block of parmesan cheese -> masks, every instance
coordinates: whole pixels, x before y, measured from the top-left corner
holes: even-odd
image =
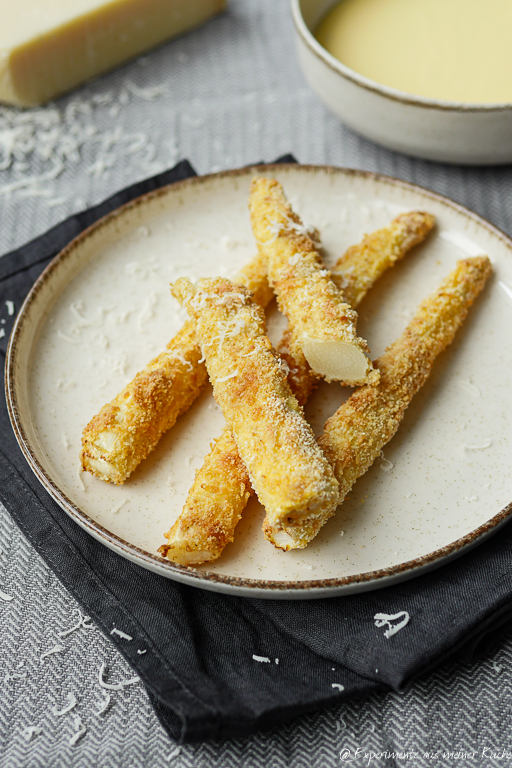
[[[0,101],[21,106],[36,105],[48,100],[172,37],[188,31],[224,9],[227,0],[0,0]]]

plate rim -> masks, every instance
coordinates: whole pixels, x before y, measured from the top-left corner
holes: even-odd
[[[15,373],[19,341],[27,315],[43,286],[76,248],[120,216],[174,190],[186,189],[212,180],[291,169],[307,173],[320,172],[370,180],[424,195],[458,212],[486,229],[500,240],[512,252],[512,239],[501,229],[470,209],[443,195],[411,182],[370,171],[326,165],[286,163],[253,165],[184,179],[163,186],[130,200],[99,219],[74,237],[48,264],[30,289],[17,315],[8,343],[5,365],[5,393],[9,417],[18,444],[29,466],[45,489],[67,515],[103,545],[142,567],[168,578],[200,588],[248,597],[298,599],[345,595],[382,588],[420,575],[464,554],[499,530],[512,514],[512,501],[494,516],[467,534],[440,548],[411,560],[384,568],[346,576],[314,580],[284,581],[244,578],[176,564],[158,555],[142,549],[113,533],[92,518],[66,495],[39,462],[24,428],[16,394],[16,380]]]

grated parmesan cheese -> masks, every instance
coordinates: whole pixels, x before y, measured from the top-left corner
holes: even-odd
[[[22,735],[27,742],[31,741],[33,737],[38,735],[42,732],[42,728],[38,726],[29,726],[22,731]]]
[[[111,702],[111,695],[107,693],[106,697],[101,704],[99,709],[93,713],[97,716],[99,716],[105,713],[109,707]]]
[[[382,614],[380,613],[375,614],[374,619],[375,626],[380,628],[387,625],[388,629],[384,633],[384,637],[388,639],[407,625],[410,620],[410,616],[407,611],[403,611],[393,615]],[[397,620],[401,620],[396,624],[392,624],[392,622]]]
[[[218,378],[216,382],[221,383],[233,378],[237,376],[239,372],[236,369],[236,371],[224,377]]]
[[[172,359],[176,359],[180,361],[183,365],[187,366],[187,370],[193,370],[193,366],[190,362],[186,360],[182,353],[181,353],[177,351],[168,351],[166,355]]]
[[[345,690],[345,689],[344,685],[337,683],[333,683],[332,682],[331,687],[337,689],[341,692],[341,691]]]
[[[58,644],[53,647],[45,652],[40,656],[40,661],[41,661],[45,658],[51,655],[64,652],[66,650],[64,646],[59,644]]]
[[[125,499],[116,506],[111,509],[110,512],[112,514],[117,514],[121,509],[127,502],[127,500]]]
[[[478,445],[473,445],[463,444],[463,449],[466,450],[476,451],[477,450],[484,450],[492,446],[492,442],[489,438],[488,440],[486,440],[484,444]]]
[[[461,379],[459,383],[467,392],[473,395],[480,399],[481,395],[480,389],[469,380],[465,380]]]
[[[58,633],[58,637],[65,637],[77,630],[83,627],[87,629],[94,629],[94,625],[86,623],[91,620],[89,616],[84,616],[81,612],[79,608],[74,608],[71,613],[78,613],[78,619],[77,623],[67,630]]]
[[[5,335],[5,330],[2,328],[0,328],[0,339],[5,337],[6,333]]]
[[[11,316],[15,313],[14,312],[15,307],[14,302],[10,300],[6,300],[5,302],[7,309],[8,315]]]
[[[73,717],[74,726],[77,732],[72,736],[68,743],[70,747],[74,745],[86,734],[86,729],[84,725],[80,716],[75,714]]]
[[[382,452],[381,450],[380,455],[381,460],[380,469],[385,472],[389,472],[395,466],[392,462],[385,458],[383,451]]]
[[[121,690],[126,687],[140,682],[140,677],[135,677],[119,682],[115,684],[107,684],[104,680],[104,675],[106,672],[106,664],[102,663],[99,670],[99,685],[103,688],[109,690],[113,690],[117,691]]]
[[[68,701],[68,703],[62,710],[58,710],[56,706],[54,706],[50,709],[55,716],[59,717],[68,713],[77,705],[77,699],[73,693],[68,693],[66,697]]]
[[[79,465],[77,468],[77,476],[81,490],[85,492],[86,491],[86,487],[82,479],[81,472],[81,468]]]
[[[144,650],[138,649],[137,652],[139,655],[143,655],[143,654],[147,653],[147,649],[142,649]]]

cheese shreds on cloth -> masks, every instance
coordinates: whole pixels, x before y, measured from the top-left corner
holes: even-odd
[[[184,277],[174,283],[172,291],[196,322],[196,334],[204,354],[215,397],[222,409],[254,488],[272,526],[273,538],[279,543],[282,525],[289,520],[297,521],[306,516],[323,522],[333,514],[338,500],[338,486],[330,466],[319,447],[296,399],[290,389],[279,359],[265,333],[265,321],[263,309],[253,302],[249,290],[221,278],[200,280],[195,286]]]
[[[0,0],[0,101],[21,106],[36,105],[60,95],[81,83],[173,37],[188,31],[224,9],[227,0],[109,0],[15,0]]]
[[[252,491],[246,467],[240,458],[237,446],[230,430],[226,425],[220,437],[213,445],[197,473],[181,514],[166,535],[168,542],[160,551],[169,559],[184,565],[196,565],[217,559],[227,545],[234,540],[234,532]],[[335,264],[332,275],[334,282],[343,292],[344,299],[355,308],[380,276],[402,258],[411,248],[424,240],[435,224],[435,217],[428,213],[413,211],[401,214],[392,221],[390,225],[365,236],[362,242],[348,249]],[[304,357],[294,347],[295,357],[290,350],[290,336],[288,328],[276,350],[289,368],[288,382],[300,405],[304,405],[318,381]]]

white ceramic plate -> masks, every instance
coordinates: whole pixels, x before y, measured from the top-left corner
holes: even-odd
[[[18,316],[8,352],[7,397],[16,436],[34,472],[63,509],[102,543],[138,564],[170,578],[212,590],[257,597],[307,598],[343,594],[382,587],[442,564],[480,542],[501,525],[511,513],[512,394],[507,380],[512,347],[512,242],[490,224],[448,200],[404,182],[352,170],[289,165],[235,171],[181,182],[136,200],[113,213],[79,236],[55,259],[35,285]],[[360,308],[359,329],[376,357],[402,332],[418,303],[452,270],[458,258],[484,252],[491,256],[496,272],[451,347],[437,361],[431,378],[413,402],[395,438],[345,502],[306,550],[283,553],[264,540],[260,530],[264,510],[252,500],[237,529],[236,538],[217,562],[193,570],[174,565],[156,554],[165,533],[180,512],[195,473],[212,440],[221,430],[224,421],[208,389],[124,485],[117,487],[78,471],[81,429],[172,337],[186,317],[169,293],[169,282],[182,275],[193,277],[232,274],[256,253],[247,211],[248,188],[254,172],[278,177],[303,220],[321,230],[327,264],[366,233],[382,226],[402,210],[425,209],[437,215],[438,228],[428,241],[382,278]],[[317,431],[348,394],[337,385],[323,385],[308,404],[307,414]],[[269,312],[270,333],[276,338],[283,323],[275,308]]]

